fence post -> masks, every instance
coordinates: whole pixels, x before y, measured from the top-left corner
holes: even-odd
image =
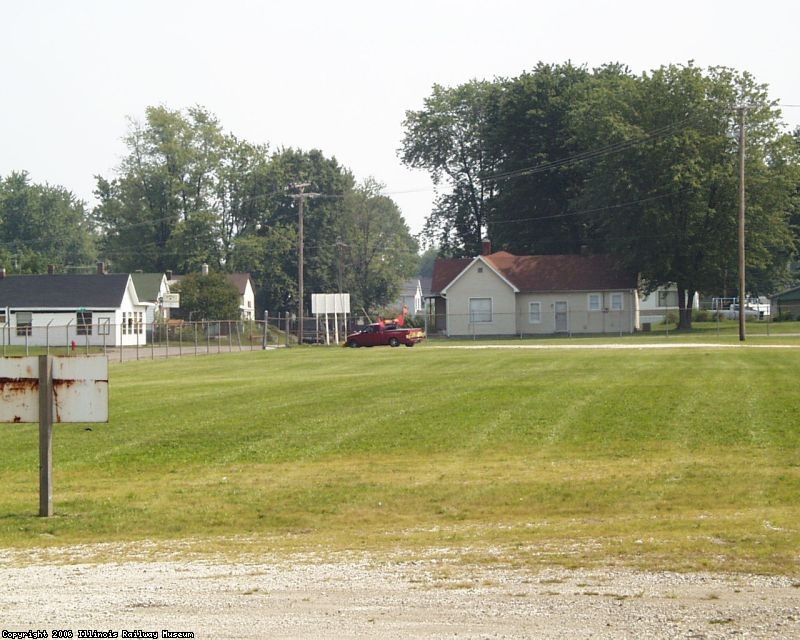
[[[264,328],[262,342],[262,350],[266,349],[268,345],[268,312],[269,311],[265,310],[264,315]]]
[[[156,337],[157,323],[155,317],[152,323],[151,334],[151,360],[154,360],[155,356],[154,350],[155,348]]]
[[[165,323],[164,325],[165,333],[166,355],[167,360],[169,357],[169,325]]]
[[[210,330],[209,332],[210,322],[208,321],[203,321],[205,326],[205,331],[207,347],[207,354],[211,353],[210,352]]]
[[[290,318],[289,311],[285,312],[285,346],[289,348],[289,316]]]
[[[137,362],[139,359],[139,345],[140,347],[139,335],[138,331],[136,329],[136,324],[134,320],[133,327],[136,338],[136,356]]]
[[[179,359],[182,355],[182,328],[183,324],[182,321],[178,328],[179,337],[178,335],[179,350]]]
[[[237,331],[237,337],[238,347],[239,351],[242,351],[241,333],[240,328],[240,322],[237,321],[236,325]]]

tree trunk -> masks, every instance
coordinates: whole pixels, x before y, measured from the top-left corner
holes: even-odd
[[[687,306],[687,288],[678,283],[677,289],[678,297],[679,316],[677,330],[692,330],[692,309],[691,300],[693,296],[689,297],[689,302]]]

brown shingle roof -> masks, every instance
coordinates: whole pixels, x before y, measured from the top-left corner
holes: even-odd
[[[498,252],[484,257],[491,264],[522,292],[542,291],[576,291],[622,289],[632,289],[636,287],[636,275],[624,270],[612,255],[541,255],[515,256],[507,252]]]
[[[636,275],[623,269],[615,258],[609,255],[539,255],[517,256],[504,251],[482,257],[521,292],[560,291],[586,291],[620,289],[634,289],[637,285]],[[440,259],[435,262],[431,291],[432,295],[439,295],[474,259]]]
[[[450,258],[448,259],[437,259],[434,264],[433,274],[430,291],[430,295],[439,295],[444,288],[451,282],[472,262],[473,258]]]

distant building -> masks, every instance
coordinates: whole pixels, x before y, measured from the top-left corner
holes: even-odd
[[[4,269],[0,269],[0,327],[3,344],[10,345],[50,346],[71,344],[100,346],[139,345],[146,343],[145,318],[148,306],[139,301],[131,276],[127,274],[105,274],[100,266],[97,274],[83,275],[50,273],[46,275],[6,275]]]
[[[638,328],[639,312],[636,274],[621,268],[613,257],[606,255],[536,255],[518,256],[503,251],[491,254],[490,242],[484,241],[483,254],[474,258],[436,260],[429,301],[430,305],[429,331],[443,333],[450,336],[469,335],[526,335],[565,333],[631,333]]]

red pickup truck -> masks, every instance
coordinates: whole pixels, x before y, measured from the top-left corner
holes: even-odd
[[[412,347],[426,337],[423,330],[419,328],[404,328],[392,323],[388,323],[382,326],[377,322],[364,327],[361,331],[348,335],[343,346],[350,347],[368,347],[385,345],[396,347],[402,344],[408,347]]]

